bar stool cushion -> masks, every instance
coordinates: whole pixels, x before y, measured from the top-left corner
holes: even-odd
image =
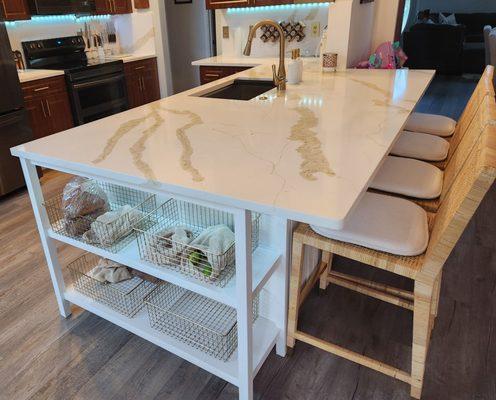
[[[427,214],[423,208],[408,200],[390,196],[367,192],[361,199],[351,214],[347,218],[343,229],[335,230],[311,225],[312,230],[319,234],[328,238],[354,244],[376,250],[403,256],[414,256],[424,253],[427,247],[429,239],[428,222]]]
[[[444,174],[440,169],[426,162],[408,158],[388,156],[372,181],[370,188],[396,194],[422,199],[433,199],[439,197],[442,191]]]
[[[456,126],[456,121],[448,117],[439,115],[413,112],[408,119],[404,129],[408,131],[418,132],[445,137],[449,137],[454,133]]]
[[[391,155],[413,158],[428,161],[441,161],[447,158],[450,145],[448,141],[440,137],[429,134],[414,132],[403,131],[396,142],[391,151]]]

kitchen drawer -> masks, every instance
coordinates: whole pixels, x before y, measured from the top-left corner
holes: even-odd
[[[200,80],[201,84],[203,84],[211,82],[231,75],[245,70],[250,68],[250,67],[212,66],[200,66]]]
[[[62,94],[66,94],[66,87],[65,76],[56,76],[58,77],[48,78],[26,82],[21,85],[23,93],[24,99],[28,100],[32,98],[37,97],[61,93]]]

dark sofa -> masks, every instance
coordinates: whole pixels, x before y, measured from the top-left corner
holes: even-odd
[[[431,14],[430,18],[435,24],[420,23],[412,26],[408,32],[404,32],[403,45],[406,53],[409,57],[407,64],[410,68],[425,68],[436,69],[439,73],[446,74],[477,73],[482,73],[485,66],[485,56],[483,30],[485,25],[496,26],[496,13],[455,13],[458,26],[438,24],[439,14]],[[446,16],[451,13],[442,13]]]
[[[407,67],[415,69],[434,69],[441,74],[461,74],[463,71],[463,47],[465,35],[465,27],[461,25],[456,26],[436,24],[419,23],[411,27],[408,32],[404,32],[403,41],[404,50],[408,57]]]

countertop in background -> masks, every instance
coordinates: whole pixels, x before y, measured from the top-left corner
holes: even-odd
[[[54,77],[60,75],[64,75],[64,71],[60,70],[38,69],[28,69],[24,70],[18,70],[19,79],[21,83]],[[111,56],[108,60],[121,60],[125,63],[147,59],[156,57],[156,54],[132,54],[128,55]]]

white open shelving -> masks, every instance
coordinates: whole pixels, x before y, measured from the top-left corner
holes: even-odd
[[[223,287],[219,287],[187,276],[177,271],[164,267],[158,266],[140,259],[137,242],[135,239],[131,243],[118,253],[112,253],[108,251],[57,233],[50,229],[47,234],[52,238],[89,252],[125,265],[163,280],[192,291],[222,303],[236,308],[237,304],[236,295],[236,278],[234,277]],[[273,273],[278,264],[278,260],[280,256],[277,252],[269,248],[259,246],[255,251],[252,258],[253,280],[253,292],[255,296],[258,293]]]
[[[286,352],[287,288],[288,282],[287,259],[289,252],[287,237],[290,228],[288,220],[274,215],[266,215],[260,245],[252,253],[252,212],[242,207],[235,207],[204,201],[201,197],[182,199],[189,202],[233,214],[234,223],[236,272],[223,288],[186,275],[176,270],[160,266],[141,260],[136,239],[115,254],[103,249],[55,232],[51,227],[35,163],[28,159],[19,157],[23,170],[55,294],[61,315],[66,318],[71,315],[71,304],[81,307],[135,334],[237,386],[240,400],[253,400],[253,379],[274,347],[278,355],[284,356]],[[237,337],[237,348],[227,361],[220,360],[178,339],[151,327],[146,306],[132,318],[126,316],[78,291],[65,282],[56,241],[58,241],[122,264],[236,309]],[[263,289],[260,314],[254,322],[252,300]],[[98,181],[111,180],[102,169],[102,175],[82,174]],[[160,190],[155,193],[164,198],[173,198],[174,194]],[[129,188],[137,186],[130,182]],[[75,175],[79,171],[69,171]],[[125,182],[118,185],[127,186]]]
[[[238,355],[236,350],[229,360],[225,362],[210,356],[176,339],[158,331],[150,327],[147,312],[144,308],[132,318],[122,315],[108,307],[89,298],[78,292],[71,286],[66,289],[64,296],[66,300],[107,320],[196,365],[235,385],[238,385]],[[275,344],[279,331],[273,322],[260,316],[253,324],[253,374],[256,374]]]

